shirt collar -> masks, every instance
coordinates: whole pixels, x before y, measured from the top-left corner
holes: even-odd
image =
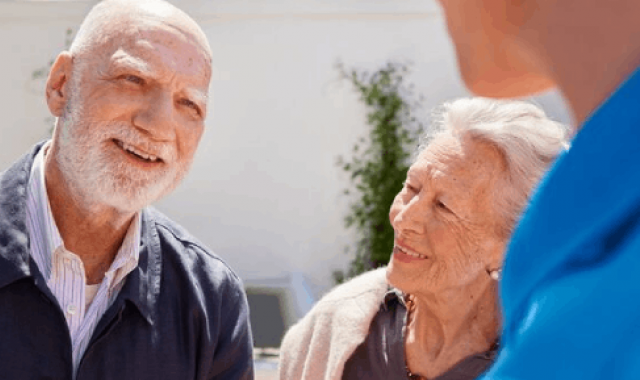
[[[43,280],[34,262],[30,260],[29,247],[30,243],[28,230],[25,223],[26,215],[26,198],[31,169],[34,160],[44,143],[42,142],[33,147],[32,150],[19,159],[16,163],[0,174],[0,288],[26,277],[34,277],[36,282]],[[147,209],[140,212],[140,235],[139,262],[129,275],[117,299],[128,300],[134,304],[141,314],[152,325],[156,317],[154,310],[160,291],[161,274],[162,264],[161,245],[155,219],[152,212]],[[109,324],[110,318],[102,318],[97,327],[106,328],[100,324]],[[47,290],[46,283],[40,289]]]
[[[403,292],[396,288],[389,286],[389,289],[385,295],[384,300],[382,306],[385,311],[389,311],[391,309],[395,307],[399,304],[402,308],[406,310],[407,308],[405,297],[406,296]],[[500,339],[499,336],[491,346],[489,350],[483,353],[477,354],[474,357],[493,361],[498,351],[500,344]]]
[[[52,263],[52,256],[56,249],[62,244],[62,240],[55,222],[52,215],[46,189],[44,174],[44,157],[50,146],[50,141],[47,141],[37,153],[30,171],[29,184],[27,188],[27,203],[26,218],[31,240],[31,254],[46,281],[51,277]]]
[[[153,325],[156,317],[155,311],[155,305],[160,292],[160,286],[162,262],[161,246],[155,219],[152,214],[148,209],[144,209],[141,213],[140,219],[139,260],[138,264],[130,273],[120,293],[119,297],[122,301],[127,300],[131,302],[148,322]]]
[[[50,144],[49,140],[36,155],[30,174],[29,185],[27,189],[27,223],[34,227],[29,233],[32,240],[31,251],[34,259],[47,282],[48,282],[57,266],[51,266],[56,250],[64,244],[52,214],[45,182],[44,158],[48,151]],[[106,275],[110,282],[109,287],[111,289],[118,285],[135,267],[138,263],[139,256],[140,226],[140,213],[137,211],[120,248]]]
[[[406,309],[406,305],[404,295],[399,289],[389,286],[388,290],[384,297],[383,305],[382,305],[385,310],[389,310],[393,305],[400,304]]]

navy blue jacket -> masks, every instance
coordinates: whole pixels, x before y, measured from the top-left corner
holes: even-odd
[[[114,302],[99,321],[77,371],[76,380],[213,379],[253,379],[252,345],[247,302],[240,280],[227,265],[179,226],[154,209],[149,208],[142,211],[141,247],[138,267],[127,276],[125,284]],[[0,175],[0,378],[15,380],[73,379],[71,340],[63,312],[30,255],[29,237],[25,221],[26,190],[34,158],[41,144]]]

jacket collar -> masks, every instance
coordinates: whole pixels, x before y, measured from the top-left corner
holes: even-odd
[[[41,142],[9,168],[0,174],[0,288],[20,279],[31,276],[29,249],[30,245],[29,236],[26,225],[26,200],[27,188],[30,176],[30,171],[37,153],[45,142]]]
[[[0,288],[24,278],[33,277],[42,277],[33,275],[38,272],[35,263],[31,264],[29,233],[26,224],[26,197],[31,168],[38,152],[47,141],[38,144],[28,153],[22,157],[12,166],[0,174]],[[130,301],[150,324],[154,323],[155,317],[154,306],[159,295],[161,272],[161,257],[160,242],[155,221],[150,213],[146,209],[142,211],[141,223],[140,254],[138,266],[126,278],[125,284],[117,298]]]
[[[138,266],[127,276],[125,284],[118,296],[119,299],[130,301],[136,307],[147,322],[153,325],[157,317],[155,305],[159,296],[161,275],[162,259],[160,241],[155,220],[149,210],[143,208],[141,218],[141,227],[140,250]]]

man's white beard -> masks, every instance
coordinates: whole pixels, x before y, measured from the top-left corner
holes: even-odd
[[[190,161],[180,167],[176,163],[177,158],[175,148],[171,146],[151,141],[140,133],[134,126],[123,123],[83,120],[81,114],[81,105],[75,102],[73,110],[67,109],[59,127],[60,131],[59,151],[56,157],[64,178],[72,189],[73,195],[81,197],[76,200],[88,207],[104,205],[113,207],[121,212],[136,212],[167,194],[177,186],[188,170]],[[153,153],[163,158],[165,167],[145,170],[130,164],[124,156],[118,158],[119,150],[109,146],[114,138]]]

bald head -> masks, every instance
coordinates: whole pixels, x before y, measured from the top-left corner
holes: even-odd
[[[92,9],[82,23],[70,48],[72,55],[78,57],[98,51],[102,51],[103,47],[115,40],[129,37],[134,38],[141,28],[156,26],[170,28],[178,31],[192,43],[200,48],[208,63],[210,63],[212,55],[206,36],[197,23],[185,13],[168,2],[161,0],[103,0]]]
[[[57,120],[51,147],[52,172],[58,173],[60,186],[73,187],[72,192],[87,205],[105,205],[121,211],[132,212],[138,210],[171,191],[187,172],[203,131],[208,105],[208,89],[211,76],[211,52],[204,34],[192,19],[170,4],[160,0],[105,0],[92,9],[84,21],[70,50],[59,54],[50,71],[46,89],[47,105]],[[131,146],[144,154],[132,157]]]

